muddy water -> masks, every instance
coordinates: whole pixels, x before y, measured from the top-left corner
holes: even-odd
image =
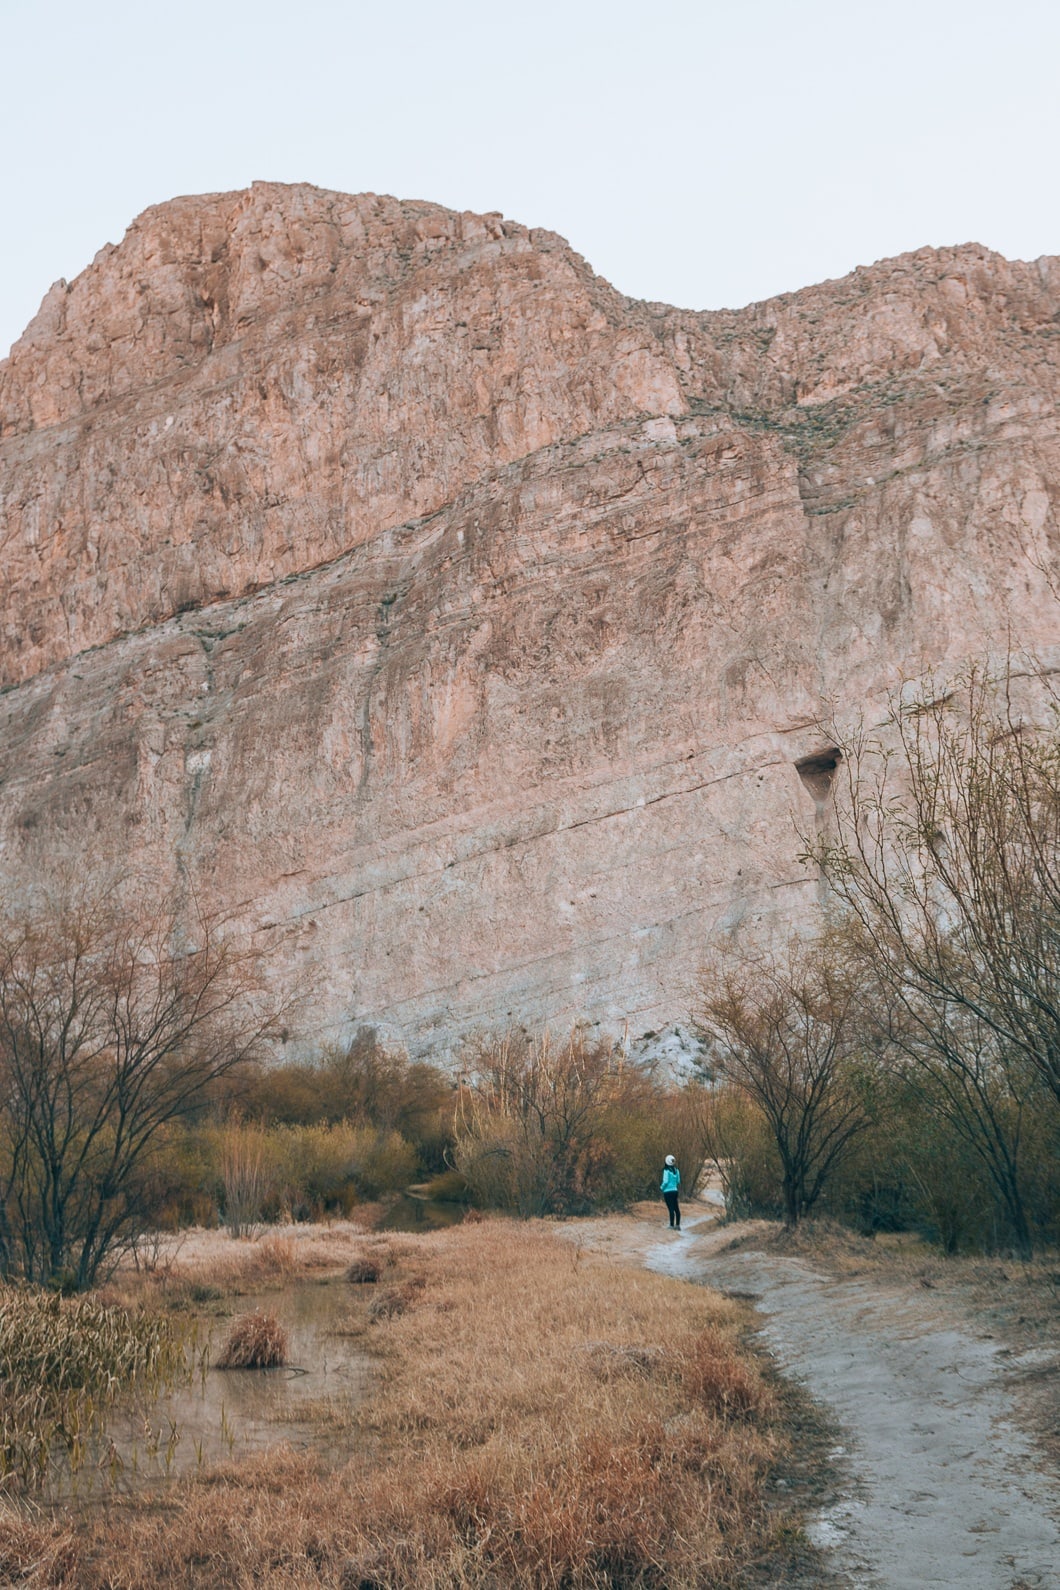
[[[204,1323],[200,1343],[210,1364],[218,1355],[233,1318],[257,1310],[276,1316],[288,1333],[288,1366],[270,1370],[197,1370],[189,1382],[135,1410],[111,1418],[107,1439],[77,1476],[57,1474],[50,1490],[55,1499],[74,1494],[87,1499],[111,1489],[135,1491],[282,1443],[316,1451],[337,1465],[352,1453],[356,1439],[349,1413],[366,1394],[370,1363],[357,1341],[344,1333],[353,1302],[350,1284],[338,1277],[324,1281],[304,1281],[239,1297],[231,1314]]]
[[[156,1398],[110,1415],[106,1433],[73,1475],[62,1458],[56,1457],[46,1489],[46,1498],[59,1503],[74,1498],[92,1503],[114,1491],[135,1491],[282,1444],[316,1452],[337,1466],[353,1453],[356,1437],[350,1412],[366,1394],[371,1361],[347,1331],[356,1292],[341,1276],[322,1280],[306,1280],[243,1295],[226,1306],[225,1315],[202,1320],[197,1351],[188,1355],[202,1361],[189,1380]],[[220,1370],[212,1368],[234,1317],[256,1311],[275,1316],[288,1334],[287,1366],[271,1370]],[[379,1230],[428,1232],[456,1224],[464,1218],[465,1206],[403,1193],[393,1202]]]
[[[466,1205],[449,1201],[443,1201],[402,1193],[395,1198],[377,1229],[385,1231],[422,1232],[443,1229],[461,1223],[466,1215]]]

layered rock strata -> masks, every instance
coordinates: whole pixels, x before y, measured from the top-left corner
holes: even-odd
[[[1053,659],[1057,639],[1060,259],[1013,265],[977,247],[916,253],[744,311],[698,314],[624,300],[554,235],[421,204],[261,184],[244,193],[177,201],[146,213],[72,285],[58,284],[1,371],[0,838],[6,863],[73,849],[102,872],[117,861],[186,880],[208,902],[228,906],[284,984],[310,969],[317,990],[301,1036],[323,1042],[371,1020],[418,1052],[447,1051],[471,1028],[584,1016],[635,1036],[684,1016],[707,940],[769,920],[812,922],[818,886],[798,863],[799,837],[821,817],[829,716],[876,712],[899,679],[1014,643]]]

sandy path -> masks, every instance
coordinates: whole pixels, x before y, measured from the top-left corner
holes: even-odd
[[[567,1228],[582,1244],[653,1269],[752,1298],[762,1320],[760,1335],[779,1365],[831,1411],[843,1432],[847,1486],[839,1500],[810,1523],[809,1535],[852,1586],[884,1590],[945,1586],[952,1590],[1060,1590],[1060,1492],[1028,1440],[1013,1422],[1013,1377],[1030,1365],[1041,1368],[1042,1354],[1002,1357],[997,1343],[979,1338],[915,1286],[828,1277],[804,1261],[748,1248],[723,1253],[734,1228],[718,1229],[709,1216],[693,1216],[680,1236],[666,1230],[664,1211],[655,1224],[620,1216]]]

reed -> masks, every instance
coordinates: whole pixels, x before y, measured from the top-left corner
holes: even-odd
[[[0,1362],[5,1370],[0,1385],[0,1478],[9,1489],[34,1490],[43,1489],[55,1461],[61,1456],[75,1474],[84,1465],[105,1429],[107,1415],[118,1399],[137,1391],[152,1394],[171,1384],[185,1371],[185,1349],[191,1333],[188,1326],[161,1315],[109,1307],[93,1297],[67,1298],[35,1291],[4,1288],[0,1293]]]

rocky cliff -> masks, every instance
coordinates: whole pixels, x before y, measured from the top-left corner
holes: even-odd
[[[909,255],[744,311],[698,314],[623,299],[552,233],[391,199],[258,184],[248,192],[176,201],[147,212],[73,284],[58,283],[0,371],[0,844],[6,863],[72,849],[100,870],[119,861],[186,878],[209,901],[231,907],[283,981],[310,967],[319,991],[303,1023],[311,1038],[335,1037],[367,1019],[421,1052],[477,1026],[583,1015],[636,1035],[682,1017],[706,939],[767,917],[812,919],[816,885],[797,864],[797,829],[815,821],[822,718],[877,709],[899,678],[1011,643],[1059,658],[1060,259],[1014,264],[975,246]]]

